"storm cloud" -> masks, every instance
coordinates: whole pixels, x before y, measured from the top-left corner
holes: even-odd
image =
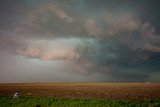
[[[118,82],[141,82],[148,81],[159,82],[157,78],[153,79],[153,75],[158,74],[160,69],[159,65],[160,44],[159,27],[157,20],[159,16],[155,13],[151,14],[152,17],[148,16],[147,11],[151,11],[160,10],[157,6],[157,1],[149,1],[145,2],[145,0],[139,1],[135,1],[121,0],[123,2],[107,0],[94,1],[90,0],[67,0],[69,1],[61,0],[45,0],[47,1],[40,0],[38,1],[34,0],[30,1],[22,0],[20,3],[19,0],[15,0],[14,2],[8,2],[2,1],[1,8],[5,8],[5,11],[0,11],[1,16],[0,21],[0,47],[1,57],[5,56],[1,62],[1,63],[11,61],[6,56],[14,57],[14,60],[21,62],[21,61],[26,59],[26,61],[22,67],[20,63],[15,66],[15,73],[22,72],[19,74],[23,75],[27,73],[32,74],[32,72],[36,71],[33,77],[40,72],[40,76],[36,79],[32,78],[30,82],[39,81],[61,81],[58,79],[51,79],[50,75],[58,75],[64,81],[63,77],[68,78],[67,81],[101,81],[105,82],[109,81]],[[33,69],[27,69],[24,67],[26,62],[31,62],[44,63],[43,71],[48,72],[48,78],[47,80],[47,74],[44,80],[42,70],[38,71],[36,63],[32,65]],[[0,69],[0,73],[5,75],[7,79],[11,76],[7,76],[13,72],[7,69],[8,63]],[[11,82],[11,80],[2,79],[1,82],[5,81]],[[13,10],[9,14],[5,13],[10,10]],[[13,81],[21,82],[21,79]],[[136,10],[141,7],[142,11]],[[23,80],[23,82],[29,82],[27,80]],[[55,72],[51,73],[53,68]],[[69,77],[73,74],[73,78]],[[7,55],[2,54],[7,52]],[[134,6],[128,6],[132,4]],[[49,66],[48,70],[46,66]]]

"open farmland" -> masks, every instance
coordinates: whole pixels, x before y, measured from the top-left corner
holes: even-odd
[[[68,98],[75,99],[100,99],[119,100],[135,100],[139,101],[144,100],[159,100],[160,98],[160,84],[148,83],[35,83],[31,84],[25,83],[27,84],[0,84],[0,96],[13,96],[14,93],[18,90],[20,94],[20,96],[24,96],[31,97],[31,96],[36,97],[48,97],[64,99]]]

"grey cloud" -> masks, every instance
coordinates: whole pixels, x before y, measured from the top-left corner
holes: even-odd
[[[16,25],[15,28],[15,32],[20,33],[22,36],[23,34],[34,37],[54,38],[59,37],[71,36],[78,33],[81,34],[82,34],[81,32],[83,28],[82,29],[81,18],[80,21],[75,17],[70,15],[62,8],[58,5],[59,6],[52,4],[46,4],[48,5],[43,5],[38,8],[34,11],[30,13],[29,12],[27,17],[23,19],[23,22]]]
[[[135,65],[141,64],[146,62],[151,60],[153,52],[159,54],[160,50],[160,36],[156,32],[154,26],[150,22],[144,21],[135,13],[126,11],[114,12],[112,6],[107,7],[103,6],[104,7],[99,6],[97,10],[93,12],[91,4],[86,4],[92,1],[84,1],[77,5],[80,1],[66,1],[63,5],[63,1],[50,1],[46,3],[43,1],[36,6],[33,11],[29,11],[14,24],[12,26],[14,29],[6,31],[0,38],[0,47],[6,51],[18,56],[18,57],[23,56],[29,59],[38,59],[41,61],[50,61],[54,62],[56,61],[63,62],[62,66],[61,64],[62,69],[68,72],[73,73],[88,75],[92,75],[92,73],[98,72],[115,78],[119,77],[119,79],[128,80],[128,77],[132,78],[132,80],[136,80],[136,76],[140,80],[144,80],[149,77],[149,73],[145,73],[144,69],[140,69]],[[96,5],[97,1],[92,4]],[[104,0],[103,3],[107,3]],[[117,9],[116,7],[118,4],[114,6]],[[132,71],[133,66],[135,66]]]
[[[17,36],[24,36],[28,38],[42,38],[46,39],[51,38],[51,39],[56,38],[78,37],[83,37],[87,38],[93,36],[97,36],[101,34],[101,26],[97,25],[97,23],[93,18],[86,16],[74,14],[71,14],[71,12],[68,12],[66,8],[59,2],[60,3],[57,2],[58,5],[55,5],[55,4],[51,2],[52,3],[38,5],[38,6],[34,11],[30,12],[27,13],[26,17],[23,17],[20,22],[15,25],[14,28],[14,32],[15,32],[20,35]]]
[[[86,19],[85,24],[84,22],[84,27],[86,31],[87,34],[91,36],[97,36],[101,34],[102,33],[101,28],[97,26],[96,21],[92,19]]]
[[[113,73],[110,75],[114,77],[118,79],[116,80],[123,82],[127,80],[130,80],[127,82],[145,82],[149,77],[149,75],[145,73],[139,73],[132,71],[134,72],[126,72],[122,71],[124,72],[118,72],[118,71]]]
[[[104,16],[104,20],[106,24],[106,31],[102,36],[102,38],[110,39],[116,42],[119,42],[119,44],[124,45],[132,50],[139,50],[139,51],[143,50],[153,52],[158,52],[159,48],[160,39],[159,35],[154,34],[156,33],[154,27],[148,22],[142,22],[139,18],[134,16],[135,15],[125,14],[121,15],[113,14],[107,14]]]
[[[26,41],[23,37],[17,37],[17,36],[13,34],[14,35],[9,34],[9,35],[4,34],[4,35],[0,37],[0,48],[5,51],[11,53],[16,54],[16,51],[14,51],[18,48],[22,48],[26,47],[26,45],[30,42]]]
[[[39,7],[41,9],[38,9],[30,13],[29,13],[27,18],[23,19],[24,21],[16,26],[15,31],[17,34],[22,35],[28,38],[34,38],[32,37],[38,38],[42,38],[46,39],[51,38],[51,39],[58,38],[80,37],[89,38],[95,38],[98,40],[104,40],[108,41],[110,39],[114,41],[112,42],[119,42],[119,44],[125,45],[129,48],[133,50],[143,50],[147,51],[158,52],[159,48],[159,40],[160,42],[159,36],[155,35],[155,31],[153,26],[150,23],[146,22],[142,22],[138,17],[133,14],[125,13],[120,14],[116,13],[113,14],[109,13],[104,13],[104,15],[98,18],[103,17],[101,21],[97,22],[94,18],[91,18],[79,16],[75,16],[74,14],[70,14],[66,11],[65,11],[64,7],[56,6],[53,4],[46,4],[48,5],[43,5]],[[103,27],[101,24],[99,23],[103,23]]]

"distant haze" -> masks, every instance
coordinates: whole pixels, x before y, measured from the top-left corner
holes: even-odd
[[[154,82],[160,82],[160,15],[159,13],[160,9],[160,0],[120,0],[122,1],[114,0],[11,0],[1,0],[0,3],[0,83],[13,82],[147,82],[145,81]]]

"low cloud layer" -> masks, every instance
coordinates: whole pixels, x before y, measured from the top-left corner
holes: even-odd
[[[32,48],[29,48],[25,49],[21,49],[16,51],[18,55],[27,56],[25,57],[34,58],[39,58],[43,60],[69,60],[78,59],[79,55],[75,53],[73,49],[62,48],[54,49],[42,49]]]

